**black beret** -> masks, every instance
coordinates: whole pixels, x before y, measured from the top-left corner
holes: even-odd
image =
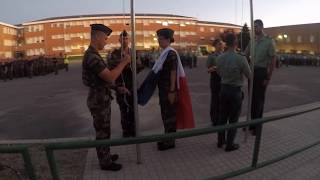
[[[128,35],[127,31],[125,30],[123,30],[120,35],[122,37],[127,37]]]
[[[99,31],[103,32],[107,35],[109,36],[112,32],[112,30],[108,27],[102,24],[92,24],[90,25],[91,27],[91,31],[96,30],[94,31]]]
[[[174,31],[172,29],[166,28],[161,29],[157,30],[157,36],[162,36],[166,38],[167,39],[173,39]]]

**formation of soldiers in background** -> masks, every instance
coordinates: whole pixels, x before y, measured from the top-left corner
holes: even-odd
[[[59,70],[64,69],[68,72],[68,61],[66,55],[64,58],[61,54],[60,56],[41,56],[25,57],[27,58],[20,57],[15,59],[11,58],[4,59],[0,59],[0,79],[4,81],[11,80],[15,78],[19,78],[26,77],[31,78],[34,76],[41,76],[53,73],[57,75]]]
[[[140,59],[142,64],[146,67],[148,67],[152,68],[155,62],[158,58],[160,55],[160,51],[153,48],[153,49],[150,50],[138,51],[138,55]],[[179,54],[183,65],[185,67],[193,68],[197,67],[197,53],[194,51],[188,50],[190,51],[184,50],[178,51]]]
[[[304,54],[280,53],[279,52],[277,59],[278,59],[279,67],[282,65],[288,66],[291,65],[296,65],[313,66],[320,66],[320,55],[313,55],[307,54],[309,55]]]

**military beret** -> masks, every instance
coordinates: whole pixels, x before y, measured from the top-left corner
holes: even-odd
[[[122,37],[127,37],[128,35],[127,31],[125,30],[123,30],[120,35]]]
[[[172,39],[174,34],[174,31],[172,29],[166,28],[161,29],[157,30],[157,36],[162,36],[168,39]]]
[[[102,24],[92,24],[90,25],[91,27],[91,31],[96,30],[94,31],[99,31],[103,32],[107,35],[109,36],[112,32],[112,30],[108,27]]]

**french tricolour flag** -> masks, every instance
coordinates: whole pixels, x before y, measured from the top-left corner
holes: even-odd
[[[158,59],[155,63],[151,71],[138,90],[138,103],[141,105],[146,105],[149,100],[153,94],[155,89],[157,85],[157,81],[159,76],[158,72],[161,71],[163,65],[165,61],[170,50],[175,51],[177,55],[178,59],[177,64],[178,62],[177,71],[177,84],[178,94],[177,113],[176,120],[178,129],[194,128],[195,126],[192,108],[191,100],[188,87],[187,82],[186,76],[182,65],[180,57],[176,50],[169,46],[165,49],[163,51]]]

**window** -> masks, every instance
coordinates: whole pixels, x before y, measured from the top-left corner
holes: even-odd
[[[199,28],[200,32],[204,32],[204,27],[201,27]]]
[[[224,31],[224,29],[222,28],[220,28],[220,33],[223,33]]]
[[[210,32],[215,32],[215,29],[211,27],[210,30]]]
[[[12,40],[3,40],[4,47],[5,46],[16,46],[17,45],[16,41]]]
[[[315,41],[315,36],[314,35],[310,35],[310,43],[314,43]]]
[[[70,39],[70,34],[65,34],[64,36],[65,40],[70,40],[71,38]]]
[[[6,58],[12,58],[13,56],[12,57],[12,52],[8,51],[4,52],[5,59]]]
[[[297,42],[300,43],[302,42],[302,38],[299,34],[297,37]]]
[[[84,27],[90,27],[90,22],[88,21],[84,21],[83,23]]]

